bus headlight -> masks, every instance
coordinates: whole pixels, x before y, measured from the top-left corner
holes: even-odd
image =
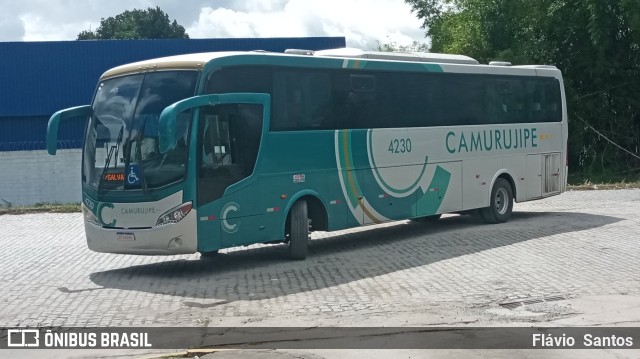
[[[83,203],[82,203],[81,207],[85,221],[96,225],[101,226],[101,225],[98,220],[94,213]]]
[[[171,223],[176,223],[183,219],[190,212],[192,208],[192,202],[187,202],[171,209],[160,216],[157,221],[156,226],[164,225]]]

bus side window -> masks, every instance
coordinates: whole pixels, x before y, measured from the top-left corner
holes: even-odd
[[[379,118],[380,117],[375,110],[383,104],[377,102],[376,83],[375,75],[370,75],[350,74],[349,79],[349,89],[346,106],[347,112],[347,119],[344,127],[357,129],[362,128],[377,128],[384,127]]]
[[[230,164],[231,159],[229,151],[229,137],[228,122],[221,119],[219,115],[204,115],[204,127],[201,140],[202,142],[202,158],[201,167],[218,167],[218,166]]]
[[[562,119],[562,110],[560,102],[561,98],[559,81],[554,78],[550,78],[548,79],[544,79],[542,86],[544,95],[544,109],[545,117],[542,121],[549,122],[560,122]]]
[[[213,73],[208,80],[206,84],[206,93],[221,93],[242,92],[271,93],[271,70],[265,67],[231,67],[224,68]]]
[[[514,122],[513,118],[517,110],[513,97],[513,91],[512,84],[509,80],[496,78],[488,78],[486,81],[486,90],[487,116],[486,123],[492,123],[501,124]]]
[[[390,124],[400,127],[420,127],[439,126],[444,124],[441,105],[442,101],[440,98],[441,90],[441,85],[438,76],[434,76],[430,74],[400,73],[402,74],[387,74],[385,77],[389,84],[386,88],[390,89],[384,97],[389,98],[393,106],[390,115],[394,116],[394,123]]]
[[[346,124],[349,117],[348,110],[349,102],[349,77],[347,71],[332,71],[327,73],[330,77],[331,81],[331,100],[333,104],[333,120],[330,124],[329,129],[348,128]]]
[[[485,95],[483,95],[485,86],[485,81],[477,76],[465,75],[457,75],[444,81],[444,94],[445,112],[447,117],[448,125],[470,125],[481,124],[487,116]],[[509,111],[506,106],[503,111]]]
[[[375,94],[370,92],[356,92],[352,91],[348,93],[347,104],[347,117],[345,125],[346,128],[360,129],[361,128],[378,128],[380,124],[375,120],[378,118],[373,116],[373,109],[376,107]]]
[[[237,118],[234,119],[237,124],[234,139],[238,152],[237,154],[238,162],[242,165],[244,177],[249,177],[253,172],[257,160],[262,132],[262,113],[263,109],[261,105],[247,104],[239,104],[237,107]]]
[[[334,129],[335,123],[333,105],[331,77],[323,72],[307,72],[289,70],[285,71],[275,71],[274,76],[273,98],[274,108],[271,129],[277,131],[297,130]]]
[[[531,118],[531,122],[539,122],[544,121],[544,103],[543,89],[540,83],[541,82],[536,79],[532,80],[527,80],[527,92],[529,103],[529,110]]]

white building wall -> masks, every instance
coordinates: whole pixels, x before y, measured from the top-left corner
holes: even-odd
[[[20,151],[0,152],[0,206],[6,207],[8,201],[13,206],[32,205],[38,203],[79,203],[81,199],[81,149],[58,149],[56,156],[50,156],[45,150],[29,151]]]

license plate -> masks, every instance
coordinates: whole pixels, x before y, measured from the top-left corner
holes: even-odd
[[[135,237],[133,233],[117,233],[117,240],[122,241],[134,241],[135,239]]]

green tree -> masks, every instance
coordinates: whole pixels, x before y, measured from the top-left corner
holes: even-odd
[[[386,42],[382,42],[378,41],[378,44],[374,51],[389,52],[428,52],[428,46],[426,43],[422,43],[414,40],[411,44],[407,45],[402,45],[390,40]]]
[[[99,26],[95,31],[85,30],[78,34],[78,40],[113,39],[136,39],[189,38],[184,27],[178,24],[176,20],[170,21],[169,16],[158,7],[145,10],[135,9],[131,11],[126,11],[114,17],[102,18]]]
[[[480,61],[503,60],[518,64],[554,64],[563,72],[567,96],[570,124],[570,165],[572,170],[586,176],[616,171],[628,173],[640,167],[640,135],[640,54],[640,2],[636,0],[441,0],[405,0],[423,22],[423,27],[432,41],[432,51],[463,54],[474,57]],[[632,153],[625,152],[604,138],[606,137]]]

